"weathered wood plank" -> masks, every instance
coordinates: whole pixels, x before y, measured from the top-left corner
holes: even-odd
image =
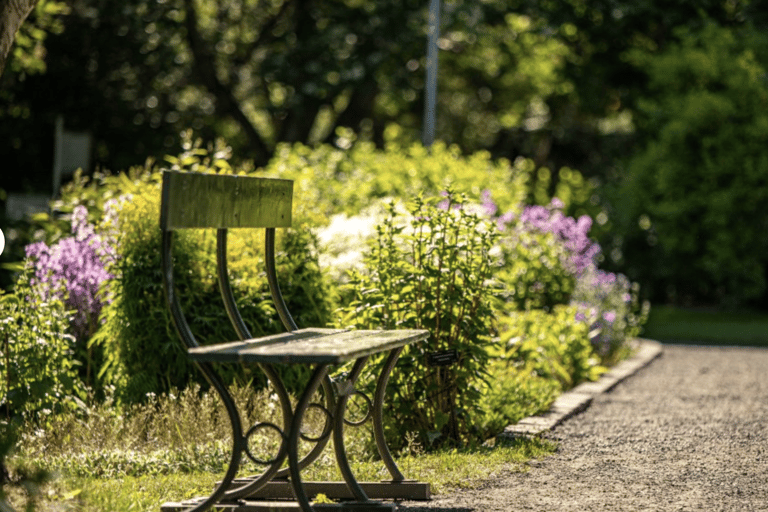
[[[248,227],[255,228],[278,227],[290,227],[292,219],[292,204],[293,182],[289,180],[263,178],[248,176],[222,175],[165,171],[163,175],[162,191],[161,224],[162,229],[169,230],[188,228],[233,228]]]
[[[358,482],[370,499],[418,500],[422,501],[431,500],[430,483],[411,481],[396,482],[384,481],[382,482]],[[355,500],[354,494],[350,491],[345,482],[325,481],[306,481],[301,483],[308,496],[315,496],[321,493],[333,500]],[[293,499],[294,494],[291,483],[286,480],[273,480],[254,493],[245,497],[245,499],[263,499],[267,500],[280,499]],[[237,479],[232,484],[233,488],[239,487],[247,483],[248,479]]]
[[[272,501],[250,500],[245,499],[234,502],[225,502],[216,504],[211,508],[211,512],[300,512],[301,508],[297,501]],[[398,506],[393,503],[384,503],[376,501],[362,502],[320,503],[312,504],[315,511],[353,512],[395,512]],[[161,512],[185,512],[193,506],[198,504],[200,500],[191,500],[183,502],[168,502],[161,506]]]
[[[308,364],[325,363],[334,364],[385,351],[426,339],[430,333],[425,330],[406,330],[388,331],[370,330],[348,331],[336,331],[329,329],[303,329],[294,332],[281,334],[259,339],[197,347],[189,350],[190,356],[193,360],[215,362],[271,363],[293,363]]]

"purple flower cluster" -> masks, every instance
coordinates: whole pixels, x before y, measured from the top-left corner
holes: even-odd
[[[600,246],[589,238],[588,234],[592,224],[592,219],[586,215],[581,216],[578,220],[565,215],[562,211],[563,203],[555,197],[548,207],[535,205],[526,207],[520,217],[520,222],[525,226],[532,227],[543,232],[550,232],[554,234],[557,240],[561,242],[569,255],[569,263],[573,266],[576,276],[580,275],[586,270],[594,265],[595,259],[601,252]]]
[[[99,295],[101,284],[112,277],[105,269],[105,264],[114,257],[114,249],[103,237],[96,233],[94,226],[89,223],[87,209],[83,206],[77,206],[72,213],[72,230],[73,236],[65,238],[49,247],[43,241],[26,246],[26,256],[34,262],[34,282],[47,297],[56,297],[62,299],[68,307],[75,312],[72,323],[73,333],[76,337],[81,339],[93,334],[103,303]]]
[[[588,323],[591,327],[593,343],[605,352],[613,345],[624,341],[627,329],[633,327],[630,318],[632,314],[633,302],[632,285],[625,276],[599,270],[596,260],[601,251],[600,245],[590,239],[588,235],[593,220],[586,214],[577,219],[563,214],[564,203],[555,197],[548,206],[526,206],[518,219],[511,212],[500,214],[498,207],[493,201],[489,189],[482,192],[480,210],[497,223],[500,230],[529,230],[552,233],[557,243],[561,244],[567,256],[566,264],[576,277],[576,287],[571,297],[571,303],[578,307],[576,321]]]
[[[633,304],[632,286],[626,276],[603,271],[593,267],[580,276],[572,300],[580,308],[576,320],[589,322],[593,334],[592,343],[604,353],[610,351],[612,346],[622,343],[626,336],[626,330],[633,327],[628,320],[632,314]]]
[[[568,262],[577,276],[581,275],[589,268],[595,266],[595,259],[601,252],[600,246],[589,238],[588,234],[592,224],[592,220],[588,215],[584,215],[577,219],[567,216],[563,212],[564,204],[557,198],[553,198],[548,206],[531,205],[525,207],[516,225],[518,229],[532,229],[543,232],[552,232],[557,241],[561,243],[568,254]],[[496,220],[498,228],[503,230],[509,227],[516,219],[512,211],[498,216],[498,207],[492,199],[490,190],[485,189],[481,194],[481,211],[491,218]]]

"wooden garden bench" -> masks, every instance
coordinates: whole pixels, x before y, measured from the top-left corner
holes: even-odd
[[[321,328],[298,328],[280,292],[275,266],[275,229],[291,227],[293,181],[230,175],[190,173],[168,171],[163,174],[161,212],[163,278],[166,296],[174,324],[185,349],[224,402],[232,427],[232,453],[225,476],[209,497],[163,505],[163,511],[202,511],[211,509],[244,512],[300,509],[306,512],[329,509],[360,510],[394,510],[394,504],[370,499],[429,499],[429,484],[407,481],[399,470],[385,442],[382,422],[384,391],[391,372],[405,345],[426,340],[428,330],[348,330]],[[217,230],[217,273],[223,304],[240,340],[204,346],[199,345],[183,314],[174,284],[172,254],[173,235],[178,229],[212,228]],[[274,305],[287,332],[253,339],[239,311],[229,282],[227,267],[227,231],[234,228],[265,228],[265,268]],[[344,424],[358,424],[344,418],[349,398],[358,392],[354,386],[369,356],[388,351],[372,399],[365,397],[370,408],[364,420],[371,418],[378,453],[392,478],[387,482],[363,483],[356,481],[348,462],[344,442]],[[283,426],[263,421],[245,429],[233,399],[213,368],[213,363],[257,364],[264,372],[278,397],[282,410]],[[321,454],[331,437],[343,482],[303,482],[300,472]],[[274,363],[308,365],[313,368],[311,378],[294,406],[278,374],[273,367]],[[249,437],[262,430],[276,431],[282,440],[278,452],[269,460],[258,459],[249,450]],[[314,439],[302,432],[302,421],[309,408],[323,409],[326,419],[322,433]],[[237,473],[246,457],[266,468],[260,475],[238,478]],[[332,366],[351,361],[355,363],[343,382],[332,382],[328,375]],[[333,504],[311,504],[310,498],[320,493],[341,502]],[[308,455],[300,457],[299,439],[315,443]],[[312,396],[321,388],[324,404],[311,403]]]

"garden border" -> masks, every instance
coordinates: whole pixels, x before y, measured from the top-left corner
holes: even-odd
[[[528,437],[539,436],[553,429],[564,421],[588,408],[594,397],[611,390],[622,381],[633,375],[663,354],[663,347],[661,343],[651,340],[638,338],[633,341],[635,351],[631,357],[621,362],[604,374],[596,381],[583,383],[564,393],[554,401],[547,412],[525,418],[513,425],[508,426],[497,436],[497,440],[519,437]]]

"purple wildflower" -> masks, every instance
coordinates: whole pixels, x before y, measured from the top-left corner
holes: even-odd
[[[513,222],[515,218],[514,212],[508,212],[496,218],[498,230],[503,230],[507,228],[507,226]]]
[[[496,214],[498,210],[498,206],[494,203],[491,197],[491,190],[486,189],[481,193],[482,206],[482,210],[485,215],[490,218],[493,218]]]
[[[82,206],[77,206],[72,213],[72,228],[73,236],[65,238],[49,247],[43,242],[31,244],[25,248],[27,258],[35,261],[35,272],[33,282],[39,284],[43,293],[50,297],[54,296],[64,300],[67,307],[75,311],[72,323],[73,332],[79,339],[92,334],[103,304],[99,296],[99,289],[102,283],[112,277],[104,268],[108,259],[114,258],[114,248],[110,247],[96,232],[94,226],[89,223],[87,209]]]
[[[553,210],[562,210],[565,206],[563,202],[558,198],[554,196],[550,202],[549,208]]]
[[[588,234],[592,224],[592,219],[586,215],[581,216],[578,220],[564,215],[562,211],[563,203],[555,197],[548,207],[535,205],[526,207],[521,216],[520,220],[523,225],[545,232],[553,233],[558,241],[562,243],[568,254],[569,263],[572,265],[577,276],[582,274],[587,269],[594,265],[595,258],[601,253],[600,246],[589,238]]]

